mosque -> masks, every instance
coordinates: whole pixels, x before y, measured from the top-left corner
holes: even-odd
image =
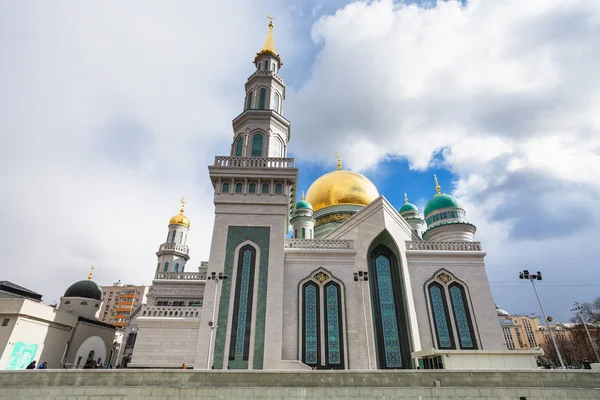
[[[196,272],[183,271],[190,256],[187,237],[191,221],[184,215],[183,198],[181,212],[169,220],[167,237],[157,252],[158,262],[147,302],[129,317],[125,333],[134,350],[126,357],[130,367],[165,368],[226,369],[279,370],[328,369],[338,370],[467,368],[536,369],[535,357],[540,351],[515,351],[506,349],[483,261],[486,254],[474,239],[476,227],[468,221],[465,211],[455,197],[443,193],[438,182],[422,214],[408,200],[397,210],[364,175],[343,169],[339,156],[337,169],[318,178],[297,203],[298,170],[287,154],[291,123],[284,117],[285,85],[280,73],[282,61],[274,46],[272,20],[264,46],[254,59],[254,70],[246,81],[242,113],[233,120],[233,136],[229,155],[217,156],[208,170],[214,189],[215,218],[209,257]]]

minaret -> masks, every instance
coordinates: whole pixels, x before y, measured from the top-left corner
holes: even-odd
[[[184,214],[185,197],[180,200],[181,204],[180,213],[172,217],[169,222],[167,237],[165,243],[161,244],[156,254],[158,258],[158,262],[156,272],[156,278],[160,273],[173,272],[184,272],[185,263],[189,260],[189,249],[187,245],[187,239],[190,223],[189,219]]]
[[[315,222],[313,216],[313,208],[311,204],[305,200],[304,192],[302,195],[302,200],[296,204],[295,210],[291,221],[293,232],[293,237],[297,239],[314,239],[314,226]]]
[[[408,198],[405,192],[405,203],[398,211],[399,213],[411,227],[413,232],[418,239],[422,239],[422,233],[425,229],[425,222],[420,216],[418,208],[413,204],[409,202]]]
[[[263,48],[254,58],[255,71],[249,77],[245,85],[245,95],[242,113],[233,120],[233,126],[234,136],[231,151],[231,156],[240,157],[286,157],[288,144],[290,137],[290,122],[283,117],[283,105],[285,97],[285,86],[283,80],[278,74],[282,64],[279,56],[275,50],[273,36],[274,20],[270,17],[269,28]]]
[[[194,369],[225,369],[229,366],[233,369],[280,369],[282,362],[282,329],[280,317],[283,312],[283,274],[285,240],[288,230],[290,210],[293,206],[298,172],[292,158],[286,158],[291,123],[282,116],[285,91],[283,80],[278,74],[282,62],[275,49],[273,38],[273,21],[270,16],[267,38],[263,47],[253,60],[255,69],[245,83],[244,109],[233,121],[233,139],[229,156],[216,156],[214,165],[209,166],[209,174],[214,190],[215,218],[207,272],[209,277],[205,289]]]

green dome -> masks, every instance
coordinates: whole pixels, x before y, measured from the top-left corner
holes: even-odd
[[[76,297],[92,299],[96,300],[101,301],[102,297],[102,289],[94,282],[90,280],[82,280],[71,285],[64,293],[64,297]]]
[[[313,208],[311,204],[305,200],[300,200],[296,205],[296,209],[308,209],[313,210]]]
[[[400,213],[402,213],[410,211],[418,212],[418,208],[413,204],[411,203],[406,203],[397,211]]]
[[[431,199],[427,204],[424,210],[424,215],[426,216],[432,212],[439,209],[448,208],[463,208],[459,204],[456,198],[450,195],[444,194],[438,194]]]

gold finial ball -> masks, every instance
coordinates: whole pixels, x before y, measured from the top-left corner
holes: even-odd
[[[183,214],[184,212],[185,200],[185,196],[180,199],[181,206],[180,213],[172,217],[169,222],[169,226],[173,224],[186,226],[188,229],[190,226],[190,222],[188,218]]]

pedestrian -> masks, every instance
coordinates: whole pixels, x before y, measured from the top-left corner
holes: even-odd
[[[112,367],[110,363],[108,365],[107,363],[106,369],[112,369]]]
[[[35,369],[36,367],[36,361],[34,360],[25,368],[28,369]]]
[[[185,363],[183,363],[181,367],[181,369],[187,369],[187,368]]]
[[[43,363],[39,365],[37,369],[47,369],[47,362],[43,362]]]

